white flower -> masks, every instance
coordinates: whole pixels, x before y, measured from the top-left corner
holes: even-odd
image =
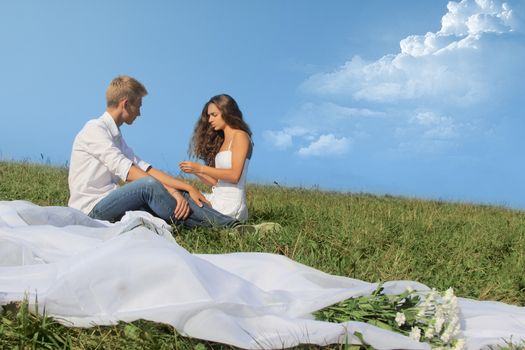
[[[444,322],[445,324],[445,319],[439,315],[439,316],[436,317],[436,319],[434,327],[435,331],[439,334],[441,332]]]
[[[449,322],[449,327],[455,330],[453,336],[459,329],[459,318],[457,314],[453,314]]]
[[[430,326],[426,329],[425,333],[425,337],[428,339],[432,339],[433,338],[435,334],[434,332],[434,328],[431,326]]]
[[[421,334],[421,330],[417,327],[413,327],[410,332],[409,335],[410,338],[415,340],[418,341],[420,340]]]
[[[398,326],[402,326],[406,321],[406,318],[404,313],[402,312],[397,312],[396,315],[395,321],[397,322]]]
[[[459,325],[456,320],[454,320],[448,324],[445,330],[441,336],[441,340],[445,343],[449,343],[459,332]]]
[[[454,350],[464,350],[465,348],[465,340],[463,339],[458,339],[454,347]]]
[[[447,330],[441,335],[441,340],[446,344],[448,343],[451,337],[450,331],[449,333]]]
[[[445,292],[444,297],[445,302],[451,301],[453,297],[455,297],[453,288],[450,288]]]
[[[452,312],[457,313],[458,311],[458,302],[457,297],[453,296],[449,301],[447,305],[448,307],[449,312]]]
[[[411,294],[415,291],[414,290],[411,286],[408,286],[407,285],[406,290],[409,294]]]

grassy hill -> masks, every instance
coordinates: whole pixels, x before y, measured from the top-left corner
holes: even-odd
[[[326,272],[374,282],[392,280],[415,280],[440,290],[453,287],[458,296],[487,300],[495,300],[525,306],[525,212],[483,205],[474,205],[361,194],[327,192],[297,188],[285,188],[252,184],[247,187],[251,222],[274,221],[283,225],[283,232],[261,236],[232,236],[223,230],[184,230],[176,235],[177,242],[191,252],[202,253],[217,253],[237,251],[256,251],[278,253]],[[193,348],[210,344],[180,337],[169,327],[148,322],[141,321],[116,327],[100,327],[89,330],[68,329],[54,324],[62,335],[67,334],[73,348],[167,348]],[[66,205],[68,196],[67,181],[67,169],[15,162],[0,162],[0,200],[25,199],[40,205]],[[12,346],[24,331],[19,330],[10,339]],[[2,322],[13,322],[13,315],[3,315]],[[0,348],[2,343],[2,324],[0,324]],[[27,335],[28,340],[34,334],[34,330]],[[35,319],[36,324],[41,324],[43,320]]]

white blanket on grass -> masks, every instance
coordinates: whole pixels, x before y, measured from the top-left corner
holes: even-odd
[[[359,343],[353,335],[355,331],[362,333],[365,341],[377,349],[429,349],[428,345],[414,341],[401,335],[359,322],[335,323],[316,321],[311,316],[312,312],[350,297],[370,294],[377,286],[373,283],[327,274],[278,255],[261,253],[238,253],[213,255],[191,254],[176,243],[164,222],[142,212],[129,212],[120,223],[109,224],[93,220],[76,210],[63,207],[40,207],[25,201],[0,202],[0,305],[28,297],[31,305],[38,295],[38,306],[45,306],[46,313],[71,326],[84,327],[144,319],[170,324],[187,336],[234,345],[243,348],[282,348],[304,343],[323,345],[340,342]],[[525,338],[525,308],[494,302],[483,302],[460,298],[462,336],[466,339],[468,349],[479,349],[485,345],[504,344],[504,339],[517,341]],[[423,284],[407,281],[394,281],[385,284],[386,293],[401,293],[409,286],[418,290],[428,289]]]

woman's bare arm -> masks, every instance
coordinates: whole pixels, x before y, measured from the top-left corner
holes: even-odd
[[[238,183],[243,171],[245,161],[251,146],[251,141],[248,134],[242,131],[236,133],[232,141],[231,151],[232,153],[232,167],[227,169],[212,167],[193,162],[184,161],[179,164],[181,170],[187,173],[191,173],[197,175],[203,175],[211,177],[218,180],[222,180],[231,183]]]

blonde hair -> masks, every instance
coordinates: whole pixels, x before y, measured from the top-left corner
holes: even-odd
[[[124,75],[122,75],[113,79],[109,85],[106,91],[106,95],[107,107],[116,107],[121,100],[125,99],[129,99],[131,103],[135,103],[135,101],[147,95],[148,93],[144,85],[132,77]]]

